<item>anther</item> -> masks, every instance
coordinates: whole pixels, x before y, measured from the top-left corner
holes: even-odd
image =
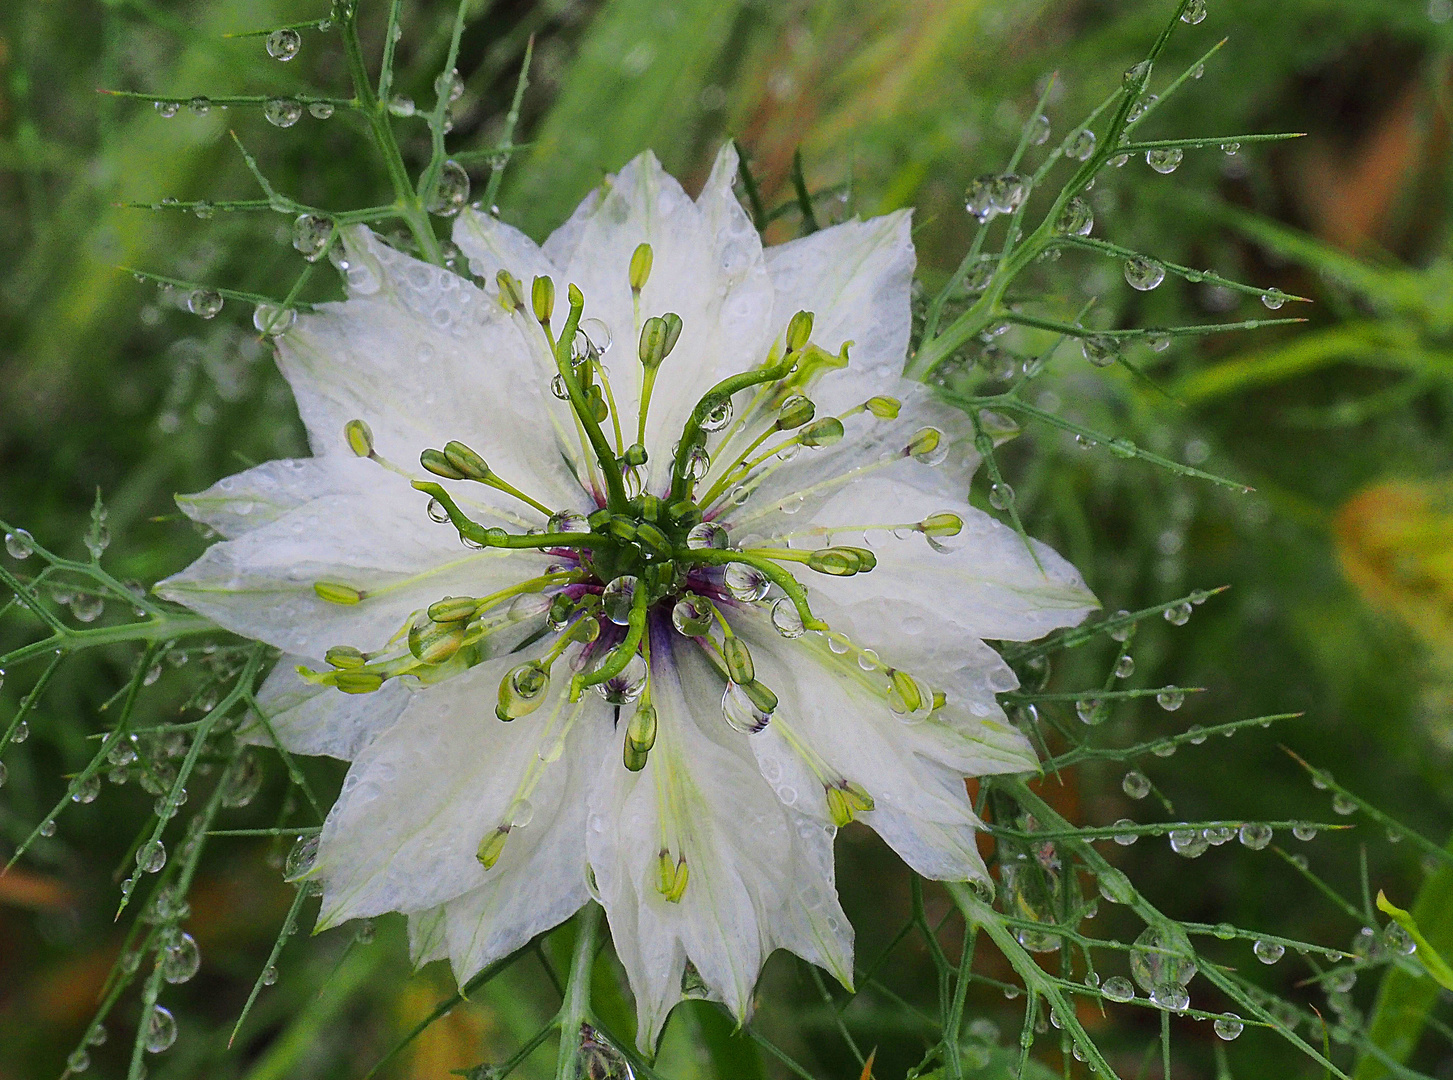
[[[524,307],[523,291],[520,282],[506,270],[500,269],[496,275],[496,280],[499,290],[500,301],[505,310],[511,312]]]
[[[841,828],[852,822],[857,814],[872,811],[875,807],[874,801],[867,791],[856,783],[844,780],[835,785],[824,787],[830,814],[835,825]]]
[[[629,282],[633,294],[639,295],[648,279],[653,265],[653,251],[649,243],[640,243],[633,253],[629,265]]]
[[[350,670],[363,667],[367,659],[363,652],[352,646],[334,646],[325,653],[325,661],[333,667],[342,670]]]
[[[831,547],[816,550],[807,555],[806,564],[812,570],[833,576],[852,576],[863,570],[863,561],[860,556],[860,550],[846,547]]]
[[[885,396],[874,396],[865,403],[865,408],[879,419],[896,419],[901,408],[901,402],[897,399]]]
[[[479,481],[485,481],[491,478],[492,474],[483,458],[460,441],[450,441],[444,447],[443,454],[448,463],[459,473],[461,478]]]
[[[443,451],[431,448],[423,451],[420,456],[420,463],[425,470],[433,474],[447,479],[460,480],[466,479],[465,474],[459,471],[449,460]]]
[[[549,669],[538,661],[529,661],[510,670],[501,681],[498,691],[497,719],[508,722],[533,712],[543,704],[550,681]]]
[[[815,404],[803,395],[793,395],[785,400],[779,408],[776,429],[783,431],[796,429],[813,420],[815,413]]]
[[[801,350],[807,343],[813,327],[814,319],[813,313],[806,311],[800,311],[793,316],[788,325],[785,338],[787,351],[794,352]]]
[[[501,825],[487,833],[481,842],[476,853],[476,857],[484,869],[488,870],[496,863],[501,855],[511,828],[507,825]]]
[[[384,680],[382,676],[376,673],[363,670],[347,670],[336,673],[334,684],[340,691],[352,694],[373,693],[382,687]]]
[[[324,581],[314,582],[313,588],[316,594],[322,599],[330,603],[347,606],[359,603],[366,596],[364,592],[342,584]]]
[[[930,515],[918,524],[917,529],[928,537],[942,537],[958,535],[962,530],[964,522],[961,516],[949,511],[943,511]]]
[[[466,624],[460,621],[438,622],[427,619],[417,620],[411,625],[408,635],[408,646],[411,653],[416,659],[428,664],[439,664],[451,659],[463,644],[467,630]]]
[[[801,431],[797,438],[802,445],[812,447],[833,445],[843,439],[844,429],[842,421],[835,417],[825,417],[812,423]]]
[[[768,686],[754,679],[747,682],[738,684],[756,708],[762,712],[769,715],[775,712],[779,704],[779,698]]]
[[[943,435],[938,429],[931,427],[925,427],[918,430],[912,437],[905,449],[906,453],[917,458],[932,455],[939,446]]]
[[[890,705],[896,710],[910,715],[921,711],[925,703],[925,697],[916,679],[906,672],[892,668],[889,672],[890,692]]]
[[[535,318],[542,324],[548,324],[553,312],[555,300],[555,287],[552,279],[548,276],[538,276],[534,278],[532,289],[532,305]]]
[[[654,316],[646,320],[642,330],[638,351],[640,361],[648,369],[656,369],[672,351],[679,338],[683,324],[679,316],[673,313],[668,313],[664,316]]]
[[[722,645],[722,656],[732,681],[744,686],[753,682],[755,677],[754,664],[748,647],[740,638],[733,635],[725,638]]]
[[[472,597],[447,597],[429,606],[427,610],[428,617],[435,622],[442,623],[469,620],[479,608],[479,599]]]
[[[668,850],[663,848],[658,853],[658,877],[657,884],[658,890],[668,902],[676,903],[680,901],[686,889],[689,876],[688,868],[684,855],[673,863]]]
[[[372,432],[368,425],[361,419],[351,419],[344,427],[345,438],[350,449],[359,458],[372,458],[374,451],[374,441]]]
[[[646,464],[648,460],[648,452],[642,444],[637,443],[627,448],[623,457],[624,464],[630,467],[640,467]]]

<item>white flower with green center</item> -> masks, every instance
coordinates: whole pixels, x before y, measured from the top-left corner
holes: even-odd
[[[736,154],[725,149],[695,202],[646,153],[607,182],[541,247],[496,219],[464,212],[453,235],[484,287],[390,249],[361,227],[343,235],[349,299],[302,317],[276,344],[316,456],[264,464],[179,501],[187,513],[226,537],[159,591],[287,654],[260,693],[273,732],[287,749],[353,761],[321,837],[314,873],[323,885],[321,925],[392,911],[407,912],[416,961],[448,957],[461,981],[598,898],[638,1001],[641,1046],[652,1046],[671,1007],[686,993],[707,994],[744,1018],[764,958],[784,947],[852,984],[852,931],[836,899],[832,845],[837,829],[856,819],[874,829],[919,873],[935,879],[985,880],[964,777],[1034,770],[1035,755],[995,702],[1016,677],[983,639],[1028,640],[1080,620],[1096,603],[1071,565],[966,504],[977,455],[964,418],[903,377],[914,257],[907,212],[839,225],[767,250],[732,193]]]

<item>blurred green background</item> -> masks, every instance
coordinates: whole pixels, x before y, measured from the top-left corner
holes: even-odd
[[[1087,767],[1042,790],[1074,821],[1329,818],[1329,799],[1278,746],[1284,743],[1392,816],[1442,845],[1453,824],[1453,271],[1449,248],[1452,4],[1440,0],[1211,0],[1204,23],[1180,27],[1157,74],[1158,85],[1224,36],[1229,39],[1198,80],[1159,111],[1142,137],[1305,131],[1289,144],[1191,152],[1172,176],[1135,162],[1103,175],[1092,194],[1097,236],[1191,266],[1314,298],[1303,326],[1181,340],[1164,353],[1132,354],[1156,386],[1092,368],[1067,347],[1033,393],[1041,408],[1256,487],[1234,495],[1032,425],[1000,454],[1028,528],[1079,564],[1110,612],[1229,584],[1184,626],[1148,625],[1135,638],[1133,686],[1206,686],[1173,715],[1153,704],[1119,708],[1102,734],[1109,744],[1255,715],[1299,711],[1302,718],[1141,763],[1176,809],[1129,801],[1119,787],[1124,766]],[[259,197],[228,132],[234,131],[278,188],[311,205],[348,210],[390,198],[361,127],[345,112],[278,131],[254,108],[162,117],[147,104],[97,93],[102,87],[170,95],[349,91],[337,37],[307,30],[297,59],[282,65],[244,32],[326,15],[322,0],[27,0],[0,10],[0,516],[75,557],[97,487],[110,507],[112,573],[147,584],[191,561],[206,543],[170,502],[252,462],[307,452],[291,399],[241,303],[203,322],[117,266],[280,296],[302,266],[283,215],[129,210],[124,202]],[[723,139],[740,138],[771,205],[790,197],[789,164],[799,148],[826,219],[915,206],[922,277],[932,287],[953,268],[972,236],[962,193],[973,176],[1002,168],[1052,71],[1047,112],[1057,139],[1112,89],[1162,28],[1174,5],[1135,0],[476,0],[463,42],[452,149],[487,150],[499,140],[527,39],[535,48],[515,158],[499,197],[502,217],[542,239],[605,174],[648,146],[694,190]],[[410,975],[398,920],[380,920],[373,946],[348,949],[352,928],[293,940],[235,1048],[225,1040],[290,900],[266,841],[215,843],[192,901],[202,974],[166,998],[183,1025],[177,1048],[150,1061],[151,1077],[357,1077],[452,988],[444,969]],[[58,1076],[83,1030],[119,942],[114,877],[150,797],[110,785],[0,881],[0,1079]],[[1190,864],[1148,839],[1112,855],[1162,910],[1346,948],[1359,926],[1273,853],[1219,847]],[[71,660],[7,762],[0,802],[0,854],[8,854],[59,795],[136,653],[118,647]],[[1257,317],[1259,304],[1177,278],[1145,295],[1126,288],[1116,262],[1073,251],[1021,284],[1070,316],[1092,296],[1098,326],[1175,325]],[[429,1078],[504,1056],[555,1008],[539,961],[528,957],[388,1065],[387,1076]],[[820,1078],[860,1074],[805,966],[779,954],[763,978],[759,1026]],[[1357,817],[1358,829],[1290,847],[1359,907],[1361,857],[1371,886],[1407,907],[1429,878],[1414,847]],[[889,944],[909,911],[908,874],[870,832],[851,828],[839,840],[839,884],[865,960]],[[669,1076],[787,1076],[710,1007],[694,1003],[671,1029],[661,1066]],[[1221,1075],[1208,1025],[1177,1022],[1177,1077],[1322,1075],[1270,1035],[1247,1032]],[[889,1079],[921,1058],[928,1029],[910,1012],[868,992],[842,1014]],[[413,0],[405,5],[396,92],[431,105],[454,6]],[[1148,1009],[1083,1016],[1123,1075],[1134,1075],[1159,1027]],[[930,1009],[937,989],[925,949],[909,941],[881,969],[885,985]],[[1054,688],[1099,685],[1113,656],[1104,638],[1055,661]],[[92,1073],[122,1076],[135,1004],[120,1006]],[[1016,1040],[1020,1003],[975,991],[969,1010]],[[1293,957],[1259,974],[1280,993],[1324,1007]],[[144,707],[172,716],[201,671],[170,672]],[[1453,1076],[1449,1044],[1427,1036],[1409,1061],[1422,1075]],[[394,123],[411,165],[428,160],[424,124]],[[0,721],[10,717],[35,673],[15,672],[0,688]],[[383,3],[361,0],[367,54],[379,55]],[[1453,940],[1453,884],[1444,883],[1435,932]],[[35,635],[14,617],[0,623],[0,653]],[[1094,932],[1135,935],[1127,913],[1108,909]],[[266,794],[228,827],[271,824]],[[1369,972],[1352,995],[1369,1012],[1378,978]],[[526,1062],[524,1076],[551,1075],[549,1050]],[[310,774],[336,789],[342,770],[317,761]],[[338,294],[331,273],[309,283],[313,299]],[[774,241],[795,234],[790,216],[768,231]],[[608,1008],[621,1008],[620,986],[601,986]],[[930,916],[949,907],[930,887]]]

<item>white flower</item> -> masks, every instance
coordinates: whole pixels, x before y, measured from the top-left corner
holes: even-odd
[[[448,957],[461,981],[598,897],[638,1001],[641,1046],[650,1047],[686,982],[745,1017],[763,959],[781,946],[851,982],[852,931],[835,897],[832,840],[855,817],[875,830],[919,873],[936,879],[984,879],[964,777],[1035,769],[1035,755],[995,702],[1016,677],[983,639],[1027,640],[1080,620],[1096,603],[1070,565],[966,504],[965,491],[978,460],[961,415],[933,403],[925,387],[903,380],[914,257],[907,212],[842,224],[766,251],[732,192],[736,155],[727,148],[695,202],[646,153],[595,192],[542,247],[492,218],[465,212],[453,235],[484,287],[390,249],[361,227],[342,235],[350,299],[302,317],[278,342],[278,362],[293,389],[316,456],[264,464],[179,501],[188,514],[227,537],[159,591],[287,654],[261,692],[274,734],[293,752],[349,758],[354,763],[322,833],[315,873],[324,884],[321,924],[402,910],[417,961]]]

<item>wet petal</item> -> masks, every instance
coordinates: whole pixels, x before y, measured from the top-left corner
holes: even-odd
[[[354,760],[365,747],[396,721],[411,697],[411,690],[394,680],[373,694],[351,695],[304,680],[296,670],[301,665],[315,670],[325,666],[319,661],[295,655],[283,655],[255,696],[267,723],[249,715],[237,732],[240,740],[265,747],[280,744],[282,748],[296,754]]]

